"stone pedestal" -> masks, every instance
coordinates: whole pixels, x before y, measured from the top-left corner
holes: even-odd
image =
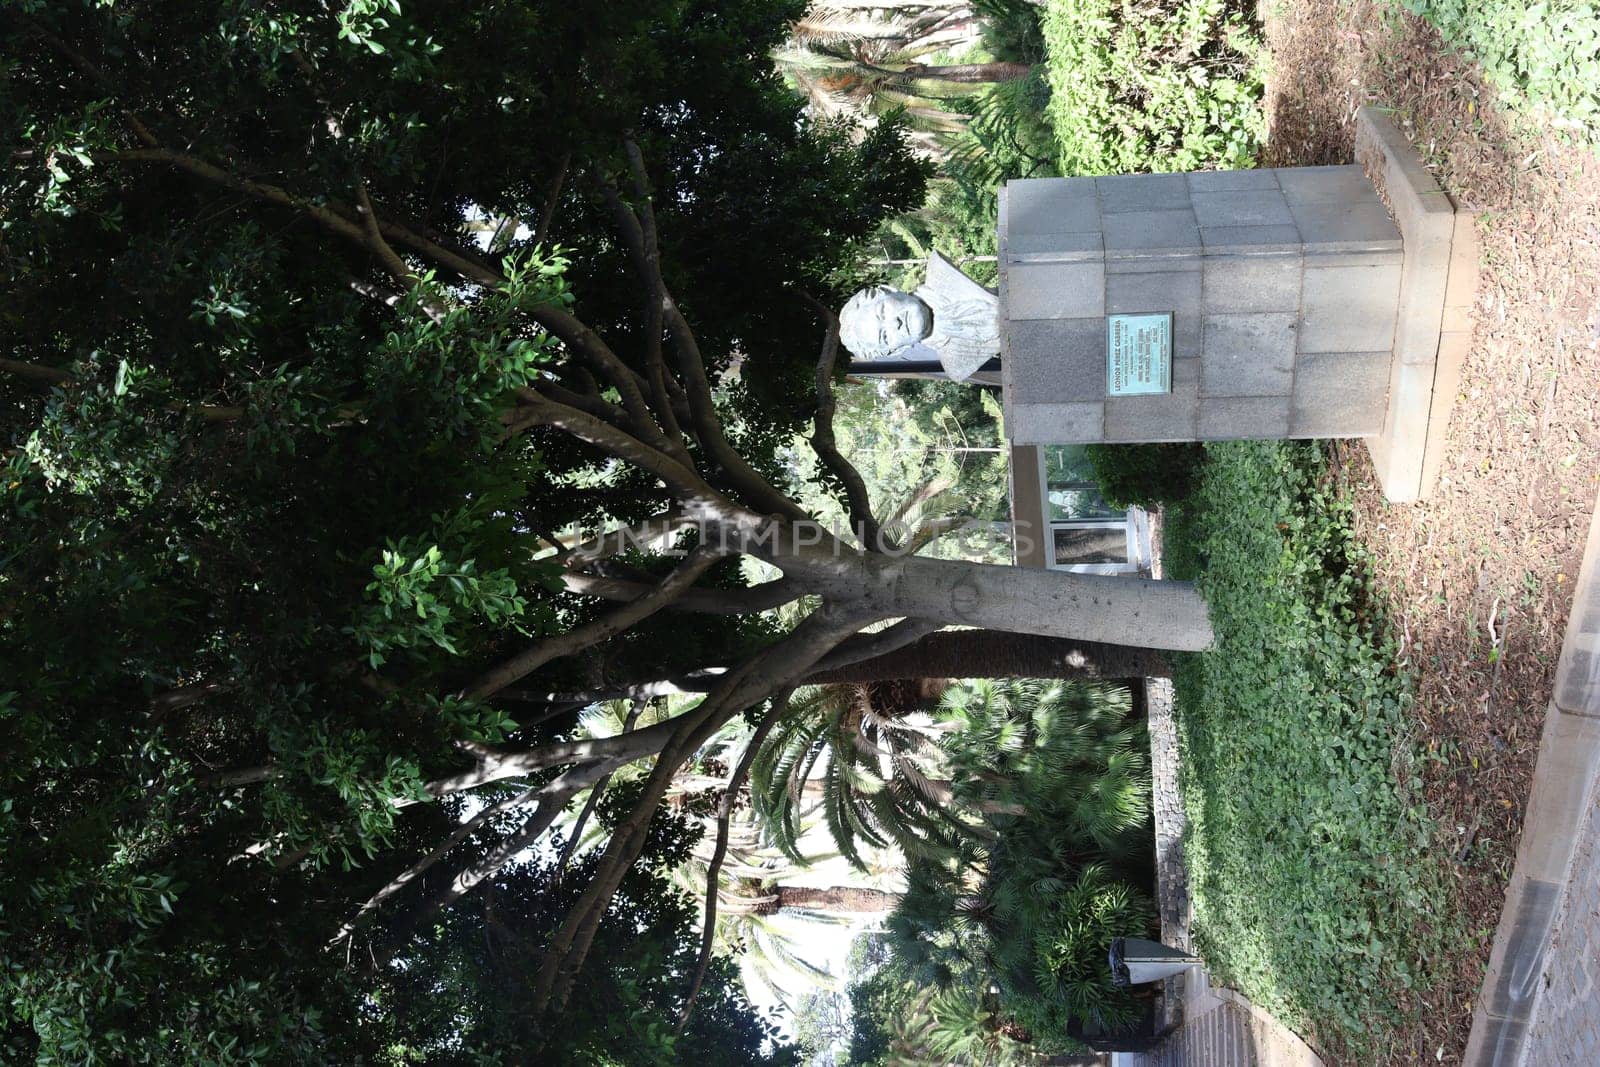
[[[1379,472],[1392,499],[1416,499],[1438,467],[1424,475],[1429,440],[1440,445],[1448,404],[1433,401],[1441,337],[1447,324],[1460,328],[1476,282],[1475,253],[1451,283],[1452,250],[1458,243],[1454,208],[1436,185],[1417,193],[1428,173],[1385,117],[1363,110],[1363,165],[1011,181],[1001,193],[999,238],[1002,362],[1008,432],[1014,444],[1181,441],[1250,438],[1361,437],[1371,441]],[[1171,314],[1169,392],[1118,397],[1108,381],[1108,331],[1115,316]],[[1456,289],[1456,319],[1445,319],[1446,287]],[[1465,352],[1465,333],[1445,343]],[[1386,186],[1388,205],[1368,173]]]

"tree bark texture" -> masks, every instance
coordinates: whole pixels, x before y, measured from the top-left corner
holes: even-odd
[[[888,912],[898,904],[901,895],[868,888],[849,886],[815,887],[780,885],[771,888],[755,910],[757,914],[768,914],[788,909],[800,909],[835,914],[876,913]]]
[[[1155,649],[987,630],[949,630],[931,634],[901,650],[838,669],[816,672],[806,679],[807,684],[846,684],[895,679],[934,677],[963,678],[1043,678],[1110,680],[1169,676],[1172,668],[1167,655]]]
[[[1177,651],[1203,651],[1214,639],[1206,605],[1192,583],[870,553],[858,554],[833,543],[808,543],[791,532],[778,536],[776,544],[747,544],[743,549],[763,556],[812,593],[878,617],[905,617],[1017,633]]]
[[[905,68],[903,74],[916,78],[964,84],[1003,82],[1027,77],[1032,69],[1029,64],[1013,62],[993,62],[989,63],[937,65],[913,64]]]

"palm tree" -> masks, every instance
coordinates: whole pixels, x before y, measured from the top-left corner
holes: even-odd
[[[986,85],[1026,78],[1033,70],[1028,64],[1006,61],[936,65],[921,63],[912,52],[891,48],[882,41],[816,41],[804,43],[793,40],[772,56],[780,71],[808,98],[815,113],[828,118],[847,113],[869,124],[892,110],[905,113],[915,127],[924,122],[941,131],[956,131],[964,126],[963,116],[939,107],[940,101],[971,94]]]
[[[948,863],[972,842],[993,841],[1007,825],[1049,807],[1067,821],[1064,829],[1085,853],[1121,849],[1149,815],[1148,757],[1137,746],[1141,726],[1129,723],[1127,690],[1046,680],[980,680],[952,686],[942,678],[818,686],[800,695],[791,713],[768,737],[751,768],[752,803],[775,847],[798,863],[804,860],[798,846],[799,830],[806,815],[819,812],[839,853],[861,868],[860,844],[898,847],[908,859]],[[944,694],[931,714],[925,714],[936,691]]]
[[[966,115],[941,105],[952,98],[968,96],[986,86],[1029,76],[1030,64],[1008,61],[931,65],[923,59],[940,50],[960,51],[979,39],[983,4],[863,3],[853,0],[817,0],[791,29],[790,41],[772,56],[782,75],[808,99],[812,113],[821,118],[848,116],[868,127],[890,112],[900,114],[911,129],[910,141],[928,156],[943,156],[942,139],[966,129]]]
[[[908,1004],[906,1013],[890,1022],[892,1062],[907,1067],[945,1067],[951,1063],[974,1067],[1009,1067],[1044,1063],[1045,1057],[1005,1033],[1005,1021],[990,997],[969,989],[937,989],[924,987]]]
[[[1138,1007],[1128,993],[1111,987],[1105,965],[1105,948],[1114,936],[1145,933],[1153,920],[1152,908],[1136,881],[1149,875],[1142,860],[1150,843],[1148,762],[1124,695],[1108,688],[1037,681],[1010,683],[982,681],[950,689],[940,706],[941,725],[949,731],[943,748],[956,779],[958,800],[979,814],[993,836],[966,842],[954,861],[912,860],[904,900],[886,926],[895,957],[921,982],[941,989],[976,981],[998,985],[1017,1032],[1080,1033],[1089,1026],[1112,1032],[1130,1022]]]
[[[859,0],[814,0],[805,14],[790,28],[793,40],[806,45],[869,42],[882,42],[908,54],[921,55],[943,48],[961,48],[976,38],[977,24],[976,13],[970,3],[920,3],[915,1],[866,3]]]
[[[937,765],[939,731],[927,722],[914,721],[912,712],[929,706],[946,684],[943,680],[923,679],[812,687],[797,694],[790,715],[773,730],[751,767],[752,802],[775,846],[796,862],[805,862],[799,848],[800,831],[807,816],[819,812],[839,853],[863,870],[862,844],[885,848],[892,843],[908,856],[943,856],[951,853],[951,838],[968,828],[943,809],[952,797],[949,783],[923,770]]]

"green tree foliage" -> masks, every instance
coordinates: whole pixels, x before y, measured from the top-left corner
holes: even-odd
[[[597,936],[594,965],[586,972],[584,992],[564,1012],[540,1015],[527,1011],[546,931],[557,924],[592,876],[599,854],[590,854],[559,875],[549,863],[535,863],[450,912],[410,945],[404,967],[388,970],[374,990],[365,1039],[395,1062],[445,1065],[523,1062],[572,1064],[576,1067],[694,1063],[714,1067],[798,1063],[799,1050],[784,1046],[768,1023],[747,1004],[734,963],[725,957],[713,961],[689,1026],[680,1034],[674,1032],[698,951],[693,900],[673,890],[654,870],[681,862],[701,832],[697,819],[675,812],[657,818],[640,864],[631,870],[611,905],[610,921]],[[603,806],[612,821],[626,809],[611,802]]]
[[[1071,1051],[1086,1032],[1113,1033],[1135,1022],[1142,1007],[1135,997],[1112,986],[1106,956],[1112,938],[1150,934],[1154,912],[1146,890],[1151,876],[1150,780],[1143,724],[1131,720],[1126,689],[1060,683],[974,681],[951,686],[930,716],[918,716],[864,687],[819,690],[807,712],[781,722],[757,758],[752,775],[753,799],[779,845],[795,850],[803,782],[820,781],[822,815],[842,854],[853,859],[859,841],[896,844],[907,858],[907,890],[888,923],[887,962],[864,941],[850,990],[855,1015],[852,1063],[911,1062],[920,1056],[984,1063],[1012,1062],[1019,1041],[1044,1050]],[[973,992],[998,988],[997,1000]]]
[[[1058,166],[1064,175],[1091,175],[1154,171],[1184,172],[1212,166],[1233,169],[1252,167],[1263,135],[1261,46],[1243,13],[1223,0],[1165,0],[1135,9],[1110,0],[1049,0],[1042,16],[1050,89],[1049,118],[1059,143]]]
[[[956,62],[953,53],[964,51],[991,28],[976,17],[982,9],[1004,4],[1009,0],[989,0],[985,3],[884,3],[869,7],[846,0],[812,0],[804,17],[792,24],[789,38],[773,57],[788,81],[804,94],[813,113],[822,116],[850,115],[869,126],[885,116],[896,116],[914,128],[913,141],[926,153],[937,158],[943,154],[942,137],[962,128],[961,115],[946,108],[948,102],[979,91],[985,85],[1026,75],[1029,63],[1008,61],[1012,57],[962,56]]]
[[[1142,884],[1149,883],[1149,773],[1142,724],[1130,723],[1125,690],[1059,684],[974,682],[949,690],[941,707],[957,802],[983,818],[972,831],[952,841],[956,857],[912,862],[905,897],[888,924],[894,956],[917,986],[946,989],[994,983],[1000,990],[998,1007],[985,1007],[1044,1049],[1069,1050],[1088,1031],[1114,1032],[1135,1020],[1139,1006],[1129,994],[1112,986],[1105,958],[1112,937],[1147,935],[1154,913]]]
[[[808,1067],[836,1067],[841,1061],[840,1052],[847,1052],[851,1031],[847,998],[842,994],[828,990],[815,990],[805,994],[795,1014],[792,1029],[798,1046],[806,1054]]]
[[[820,814],[839,853],[862,871],[868,868],[860,850],[863,843],[881,848],[894,844],[908,857],[951,854],[946,839],[959,824],[945,825],[937,798],[949,796],[949,784],[930,781],[928,763],[917,758],[937,751],[924,727],[905,720],[928,696],[925,685],[910,681],[815,687],[804,691],[758,752],[751,769],[752,803],[776,846],[797,863],[806,860],[799,849],[807,811],[812,805],[804,790],[808,782],[818,783]]]
[[[568,436],[502,444],[509,400],[535,385],[601,392],[543,328],[580,290],[588,319],[642,366],[641,291],[625,270],[604,189],[624,167],[624,133],[636,139],[655,195],[664,276],[688,293],[713,375],[743,354],[732,434],[752,465],[781,473],[774,452],[806,414],[817,325],[792,288],[838,295],[854,248],[884,216],[916,204],[924,175],[888,124],[854,144],[842,129],[798,120],[797,103],[760,59],[798,8],[784,2],[346,3],[107,5],[13,1],[0,6],[0,122],[12,161],[0,183],[0,339],[0,913],[0,1057],[10,1062],[351,1062],[368,1040],[358,1008],[429,944],[394,948],[401,962],[371,977],[325,942],[399,866],[426,857],[473,807],[429,803],[483,746],[567,740],[572,718],[522,723],[510,708],[462,695],[481,664],[594,619],[594,607],[560,597],[537,531],[661,510],[666,498],[656,481]],[[772,638],[762,624],[711,618],[692,628],[642,629],[611,651],[611,666],[735,656]],[[660,902],[637,949],[682,978],[683,915]],[[451,1018],[418,1014],[406,1047],[447,1040]],[[747,1009],[717,993],[711,1019],[754,1033]],[[513,876],[506,889],[529,924],[552,914]],[[488,273],[472,240],[488,219],[499,225]],[[454,874],[488,847],[476,836],[437,874]],[[559,688],[586,681],[593,662],[542,679]],[[448,936],[470,941],[464,917],[446,922]],[[491,782],[482,806],[516,795]],[[450,981],[489,981],[463,964]],[[610,996],[635,979],[613,971]],[[516,789],[556,777],[539,768]]]

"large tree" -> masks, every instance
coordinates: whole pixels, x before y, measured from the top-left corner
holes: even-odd
[[[948,625],[1175,649],[1209,644],[1205,609],[1191,587],[908,557],[884,536],[861,482],[832,443],[833,304],[853,282],[848,259],[881,219],[914,204],[924,175],[890,126],[853,145],[838,129],[807,125],[763,59],[797,5],[765,2],[312,4],[9,3],[0,9],[8,163],[2,194],[0,409],[7,413],[0,485],[0,755],[5,1048],[114,1058],[172,1048],[187,1019],[207,1018],[221,1035],[256,1032],[285,1059],[327,1054],[327,1003],[361,1004],[359,967],[391,975],[422,959],[447,907],[511,875],[571,803],[632,761],[650,768],[638,784],[608,795],[610,836],[558,917],[541,908],[526,1004],[536,1017],[564,1005],[638,859],[646,854],[674,773],[735,715],[770,729],[803,678],[889,653]],[[565,693],[650,671],[663,678],[719,666],[709,692],[670,717],[605,737],[582,736],[568,707],[513,723],[498,698],[514,687]],[[778,447],[800,417],[859,530],[849,538],[818,528],[787,488]],[[684,617],[664,609],[734,594],[744,613]],[[740,589],[738,556],[765,559],[783,578]],[[804,598],[803,621],[782,627],[761,612]],[[593,585],[620,572],[631,589]]]

